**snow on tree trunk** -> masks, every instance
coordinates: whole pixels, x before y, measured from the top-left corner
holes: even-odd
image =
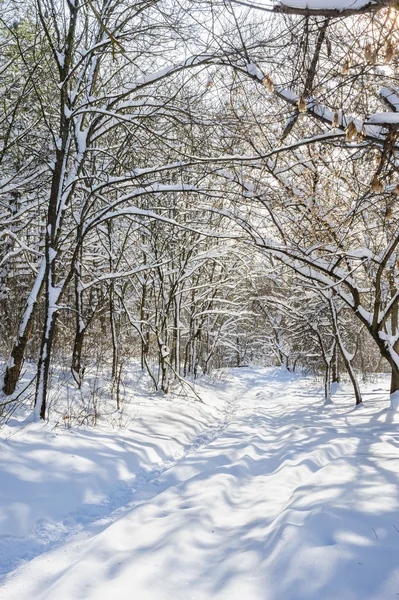
[[[26,347],[29,341],[32,331],[34,318],[36,313],[37,305],[43,290],[45,282],[46,263],[43,258],[36,279],[28,298],[19,329],[19,333],[12,350],[10,359],[6,367],[3,384],[3,393],[10,396],[15,390],[20,377],[24,359]]]

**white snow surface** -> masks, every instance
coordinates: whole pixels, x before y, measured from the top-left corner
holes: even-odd
[[[155,396],[139,397],[125,429],[95,428],[61,429],[49,424],[32,423],[21,429],[15,420],[2,430],[0,448],[0,563],[1,569],[0,596],[1,600],[110,600],[245,600],[395,600],[399,593],[399,414],[389,409],[389,380],[377,377],[374,383],[363,384],[364,406],[355,409],[352,389],[344,384],[335,391],[331,405],[323,406],[321,386],[313,380],[277,369],[243,368],[226,371],[225,379],[204,380],[196,387],[204,402]]]
[[[281,0],[281,4],[284,6],[296,8],[322,9],[331,10],[352,10],[360,9],[369,4],[374,4],[373,0]]]
[[[376,113],[368,117],[366,124],[392,124],[394,125],[399,124],[399,112],[384,112],[382,113]]]

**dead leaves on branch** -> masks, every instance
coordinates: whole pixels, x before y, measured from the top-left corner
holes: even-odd
[[[297,107],[299,112],[302,113],[306,112],[307,108],[307,106],[306,99],[303,97],[305,96],[300,96],[298,100]]]
[[[269,93],[273,93],[274,91],[274,84],[270,76],[266,75],[263,80],[263,82],[262,82],[264,86]]]
[[[379,50],[383,49],[383,55],[381,62],[388,65],[392,63],[395,57],[396,53],[396,46],[390,37],[386,42],[385,45],[380,48],[375,48],[370,42],[366,43],[363,49],[363,57],[366,63],[370,65],[376,65],[379,61]],[[352,65],[350,56],[347,56],[342,64],[341,71],[341,75],[346,76],[350,75],[350,69]]]
[[[353,142],[355,137],[357,137],[359,132],[358,131],[354,121],[352,120],[348,125],[345,130],[346,140],[349,142]]]
[[[384,190],[384,186],[382,182],[378,177],[379,176],[374,176],[371,182],[370,187],[370,191],[377,194],[381,194]]]

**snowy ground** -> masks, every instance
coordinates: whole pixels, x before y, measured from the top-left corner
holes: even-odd
[[[14,421],[2,431],[0,447],[0,598],[6,600],[110,600],[373,600],[397,600],[399,596],[399,417],[388,409],[387,380],[364,386],[364,406],[354,410],[349,386],[336,393],[333,406],[323,407],[320,388],[314,382],[278,371],[257,368],[231,370],[224,381],[204,382],[198,389],[206,402],[168,401],[158,397],[139,398],[125,430],[93,429],[64,430],[34,423],[20,430]]]

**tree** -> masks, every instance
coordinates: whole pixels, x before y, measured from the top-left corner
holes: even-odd
[[[97,231],[125,218],[146,228],[149,219],[158,219],[164,223],[177,224],[175,220],[163,214],[164,208],[157,209],[157,198],[173,193],[206,193],[211,198],[214,193],[204,175],[204,165],[212,161],[206,148],[204,157],[188,155],[178,140],[180,136],[191,138],[200,130],[202,139],[206,139],[205,131],[221,125],[215,116],[211,119],[197,108],[199,100],[210,87],[209,75],[201,72],[206,66],[230,62],[231,48],[220,49],[220,40],[199,36],[193,46],[196,14],[191,17],[186,7],[171,3],[166,9],[152,1],[124,5],[118,2],[78,4],[66,1],[38,0],[30,6],[35,19],[35,38],[44,50],[38,65],[44,60],[55,77],[45,86],[34,86],[36,104],[49,136],[51,160],[42,164],[46,172],[45,202],[44,254],[29,293],[5,375],[3,388],[4,394],[12,394],[19,378],[26,348],[39,307],[43,308],[41,342],[37,371],[35,413],[44,419],[50,367],[57,318],[62,310],[70,310],[70,305],[62,305],[75,283],[75,307],[79,321],[75,335],[74,372],[79,383],[81,376],[79,354],[85,328],[81,319],[82,297],[79,286],[85,249]],[[109,311],[114,314],[114,283],[109,272]],[[194,76],[204,83],[200,93],[190,82]],[[31,77],[30,64],[25,62],[25,78]],[[109,270],[115,269],[113,258],[109,263]],[[113,347],[116,353],[116,336],[113,334]],[[151,197],[150,209],[144,200]]]
[[[241,224],[256,246],[288,266],[317,289],[332,290],[363,324],[377,344],[380,354],[391,364],[391,394],[399,390],[398,283],[397,271],[399,232],[394,206],[398,188],[395,156],[399,148],[396,142],[399,100],[394,88],[397,77],[395,15],[385,2],[359,3],[358,7],[336,13],[332,2],[327,11],[302,7],[300,2],[280,3],[272,12],[301,15],[306,17],[273,17],[284,21],[287,46],[298,61],[284,60],[280,83],[270,74],[271,64],[260,56],[261,41],[253,51],[251,64],[238,68],[243,86],[249,75],[261,88],[251,110],[262,116],[257,135],[251,131],[246,140],[247,149],[252,148],[252,153],[241,157],[241,174],[232,178],[237,192],[252,198],[260,207],[243,213],[242,208],[231,210],[231,217]],[[347,33],[344,17],[351,19],[351,36]],[[273,124],[265,134],[263,124],[266,120]],[[293,109],[286,119],[281,119],[288,107]],[[288,37],[292,31],[300,32],[299,36]],[[374,14],[372,25],[369,17],[361,13]],[[382,112],[388,103],[391,112]],[[273,95],[266,95],[265,86]]]

